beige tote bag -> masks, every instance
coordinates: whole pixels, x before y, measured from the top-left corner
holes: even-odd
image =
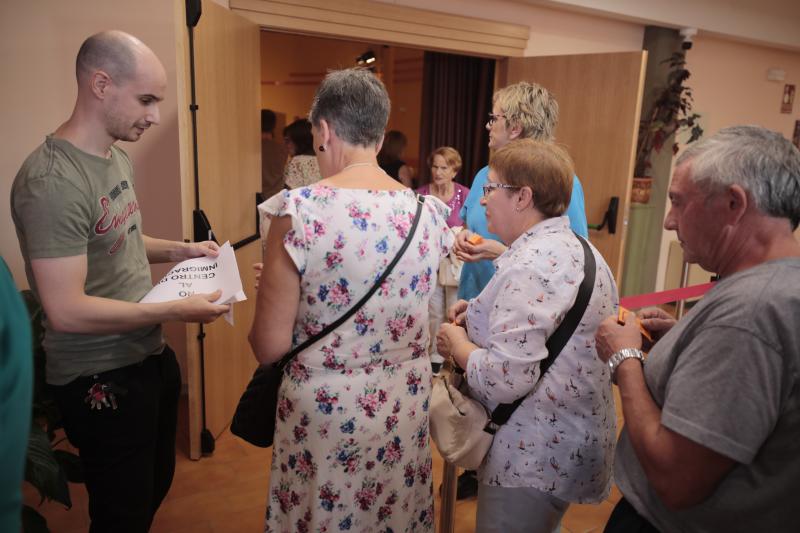
[[[489,415],[483,405],[466,395],[466,384],[463,375],[450,371],[444,371],[434,376],[429,413],[431,436],[443,458],[448,462],[469,470],[475,470],[482,462],[492,444],[493,435],[483,430],[489,421]]]

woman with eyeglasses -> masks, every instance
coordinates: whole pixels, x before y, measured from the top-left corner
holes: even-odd
[[[489,149],[499,150],[515,139],[528,138],[552,142],[558,119],[558,102],[545,88],[533,83],[520,82],[498,90],[493,96],[493,108],[486,125],[489,135]],[[460,213],[466,229],[458,235],[454,249],[457,257],[464,262],[459,283],[458,299],[469,300],[477,296],[495,273],[495,268],[492,261],[505,251],[506,247],[500,242],[499,238],[488,230],[484,207],[481,205],[482,189],[487,180],[489,167],[487,165],[477,173],[472,183],[470,192]],[[576,175],[573,179],[571,197],[566,213],[573,231],[588,239],[588,228],[585,214],[583,190]],[[473,496],[477,489],[477,482],[473,472],[468,471],[460,476],[458,482],[458,499]],[[483,240],[476,244],[471,241],[473,234],[478,234]]]
[[[514,141],[496,152],[491,159],[487,180],[482,187],[481,205],[485,208],[488,229],[509,248],[495,261],[497,271],[480,294],[469,302],[462,300],[451,308],[449,319],[461,325],[443,323],[436,338],[439,353],[464,369],[471,395],[491,412],[500,404],[509,404],[521,399],[521,404],[496,432],[491,447],[478,472],[479,481],[476,532],[550,533],[558,529],[561,518],[571,502],[600,503],[609,495],[616,432],[614,407],[609,370],[595,354],[594,334],[601,321],[618,307],[618,296],[612,273],[598,251],[588,244],[596,264],[595,277],[587,307],[579,319],[563,320],[575,303],[584,276],[585,252],[565,213],[573,183],[573,167],[567,152],[552,143],[526,139]],[[549,354],[547,342],[562,322],[578,324],[543,376],[540,367]]]

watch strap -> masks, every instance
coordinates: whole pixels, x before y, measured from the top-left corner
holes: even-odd
[[[644,365],[644,354],[641,350],[634,348],[624,348],[612,354],[608,361],[612,383],[617,384],[616,377],[616,372],[620,364],[625,360],[633,358],[637,359]]]

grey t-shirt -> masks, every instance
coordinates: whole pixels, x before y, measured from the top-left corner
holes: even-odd
[[[625,430],[621,434],[617,449],[614,473],[621,492],[642,515],[664,532],[800,532],[800,516],[797,512],[800,488],[800,258],[788,258],[769,262],[733,275],[721,281],[653,348],[645,365],[645,379],[654,400],[662,409],[662,425],[739,463],[723,479],[708,500],[688,509],[675,512],[666,509],[648,482]]]
[[[84,291],[87,295],[133,302],[139,301],[152,287],[151,277],[142,235],[142,220],[134,190],[132,166],[125,152],[116,146],[111,146],[111,157],[106,159],[83,152],[67,141],[48,136],[45,142],[28,157],[16,177],[12,187],[11,209],[30,286],[39,297],[30,264],[33,259],[87,255],[87,274]],[[63,385],[82,375],[89,375],[135,363],[160,350],[163,344],[160,325],[150,326],[119,334],[101,335],[66,333],[53,330],[45,318],[45,338],[43,343],[47,356],[47,382],[56,385]]]

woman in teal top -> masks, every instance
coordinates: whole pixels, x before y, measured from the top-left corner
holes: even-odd
[[[555,98],[544,88],[534,83],[520,82],[499,90],[493,95],[493,109],[486,126],[489,131],[489,148],[496,150],[517,139],[532,138],[539,140],[552,141],[558,118],[558,105]],[[476,175],[460,214],[466,228],[458,237],[455,247],[457,256],[464,261],[459,285],[458,298],[468,300],[477,296],[483,289],[494,274],[493,260],[506,250],[497,236],[488,231],[484,208],[479,204],[488,175],[488,166],[481,169]],[[588,239],[588,230],[582,186],[578,178],[574,175],[571,201],[566,213],[573,231]],[[476,246],[466,240],[474,232],[485,240]]]
[[[32,412],[32,365],[31,332],[27,310],[16,287],[4,260],[0,259],[0,437],[0,471],[2,475],[0,482],[0,532],[15,532],[21,530],[21,512],[22,498],[21,491]]]

